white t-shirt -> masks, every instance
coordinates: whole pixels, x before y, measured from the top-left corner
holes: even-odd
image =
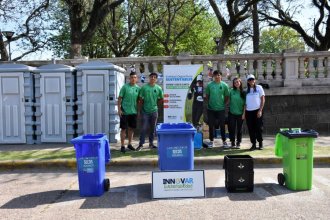
[[[255,92],[253,88],[250,88],[250,92],[246,94],[246,109],[247,111],[251,111],[256,110],[260,108],[261,99],[259,99],[263,96],[265,96],[264,90],[263,90],[262,86],[258,85],[256,85],[256,90]]]

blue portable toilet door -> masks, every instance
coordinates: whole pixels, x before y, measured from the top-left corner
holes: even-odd
[[[66,142],[66,117],[65,112],[66,108],[65,85],[65,73],[40,73],[41,76],[40,81],[40,92],[41,96],[40,100],[42,116],[41,114],[41,132],[42,130],[41,139],[42,142]]]
[[[25,110],[24,103],[24,84],[23,73],[13,72],[8,73],[0,73],[0,136],[0,143],[26,143],[25,128],[25,118],[24,114]]]
[[[108,70],[83,70],[82,85],[83,95],[82,99],[83,117],[83,133],[97,134],[98,133],[109,133],[109,81]]]

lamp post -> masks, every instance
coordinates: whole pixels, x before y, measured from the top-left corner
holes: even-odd
[[[214,37],[214,42],[215,40],[217,50],[217,54],[221,53],[220,52],[220,46],[219,48],[220,44],[220,37]]]
[[[11,61],[11,53],[10,42],[14,34],[14,32],[10,31],[3,31],[2,33],[6,38],[8,42],[9,46],[9,61]]]

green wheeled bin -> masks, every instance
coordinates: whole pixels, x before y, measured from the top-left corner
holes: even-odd
[[[289,130],[281,131],[276,135],[275,146],[275,155],[283,158],[283,174],[281,173],[278,174],[278,181],[280,185],[285,185],[288,189],[295,190],[310,190],[312,187],[313,165],[313,156],[314,140],[318,137],[318,133],[313,130],[306,130],[300,131],[300,129],[297,131]]]

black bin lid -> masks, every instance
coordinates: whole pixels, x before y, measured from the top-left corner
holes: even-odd
[[[307,130],[302,130],[301,132],[297,132],[288,130],[284,131],[280,131],[279,133],[289,138],[289,139],[300,138],[306,137],[317,138],[319,133],[314,130],[310,129],[305,129]]]

